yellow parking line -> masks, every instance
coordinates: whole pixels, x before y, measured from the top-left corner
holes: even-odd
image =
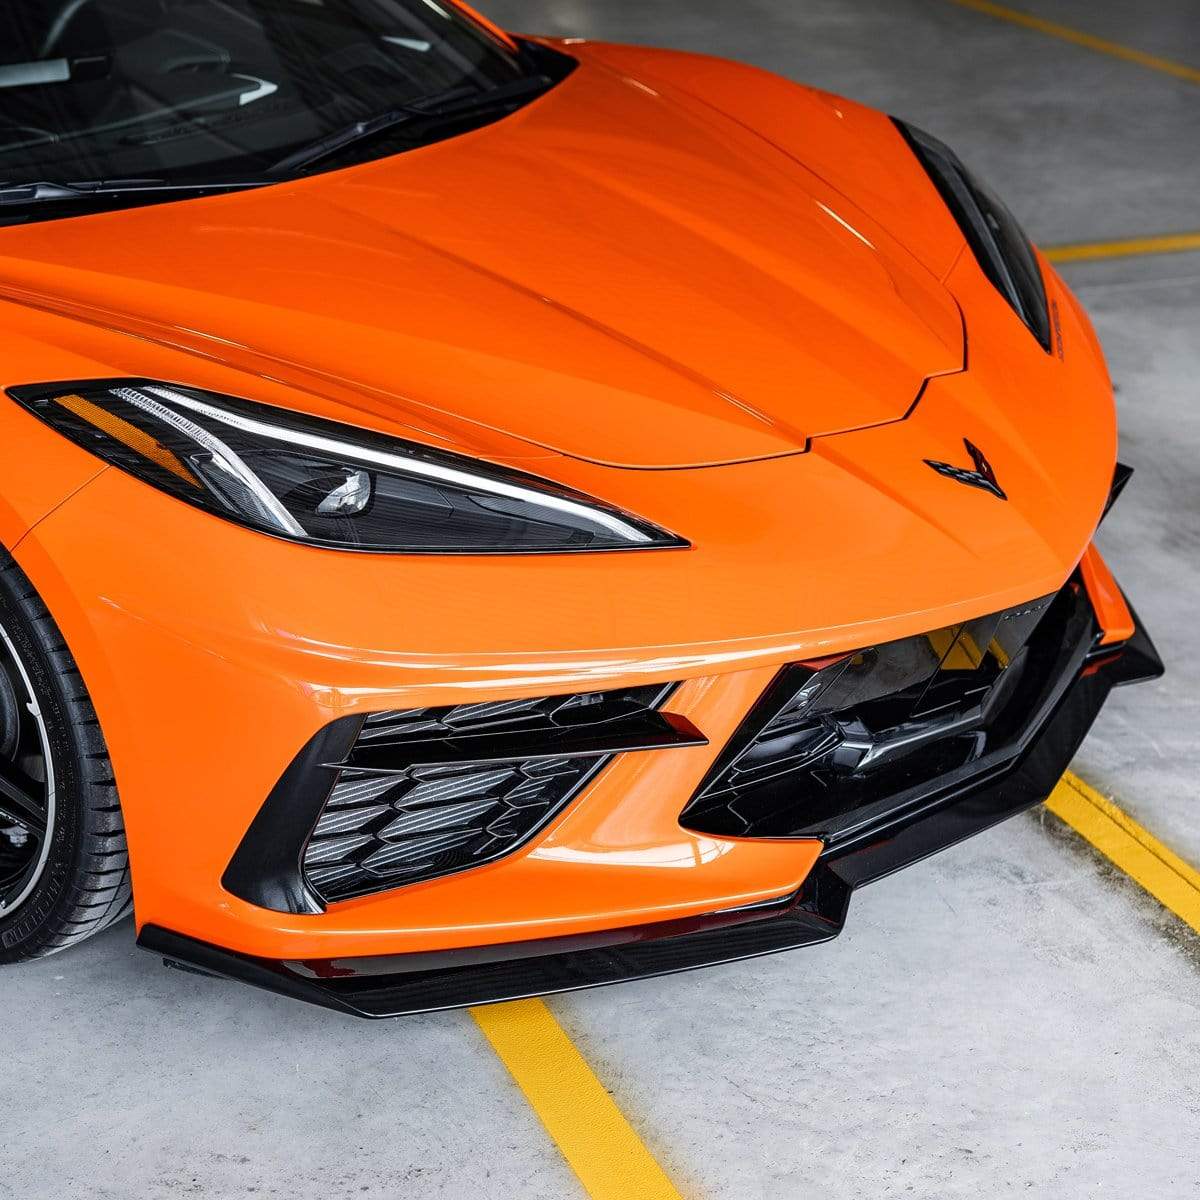
[[[1200,873],[1172,852],[1120,808],[1076,776],[1069,773],[1064,776],[1047,802],[1047,808],[1066,823],[1145,890],[1195,931],[1200,933]]]
[[[1059,263],[1109,258],[1193,251],[1200,251],[1200,232],[1184,233],[1096,242],[1065,244],[1042,249],[1048,260]]]
[[[471,1013],[592,1200],[682,1200],[678,1192],[543,1001],[533,999],[471,1009]]]
[[[544,1002],[533,999],[470,1009],[473,1017],[592,1200],[682,1200],[679,1193]],[[1183,861],[1116,805],[1072,773],[1066,773],[1046,803],[1047,808],[1192,929],[1200,934],[1200,872]]]
[[[1194,84],[1200,84],[1200,69],[1100,38],[1079,30],[1037,17],[1031,14],[985,0],[949,0],[958,5],[1068,42],[1167,74]]]

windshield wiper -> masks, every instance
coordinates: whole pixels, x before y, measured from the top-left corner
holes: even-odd
[[[482,91],[470,86],[460,86],[356,122],[307,144],[268,167],[262,176],[237,179],[187,182],[158,178],[123,178],[77,181],[0,181],[0,207],[17,207],[66,202],[83,203],[123,196],[150,201],[157,196],[191,195],[251,189],[281,182],[284,177],[345,148],[401,126],[413,126],[415,130],[449,120],[480,116],[510,108],[525,98],[546,90],[555,82],[548,76],[536,74]]]
[[[460,86],[355,122],[298,148],[267,168],[271,175],[281,175],[300,170],[348,147],[405,126],[421,127],[459,117],[482,116],[500,109],[506,109],[526,97],[545,91],[554,81],[547,76],[536,74],[482,91],[471,87]]]
[[[82,201],[94,197],[109,197],[128,194],[193,194],[214,191],[242,190],[261,186],[279,181],[274,179],[259,178],[227,181],[216,180],[205,182],[174,182],[163,179],[119,179],[72,182],[40,181],[0,184],[0,205],[12,206],[61,201]]]

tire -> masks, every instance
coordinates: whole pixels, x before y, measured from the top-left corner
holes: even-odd
[[[8,554],[0,548],[0,905],[0,965],[40,958],[67,949],[120,920],[132,912],[132,891],[124,826],[111,765],[99,722],[78,668],[58,628],[25,574]],[[39,821],[48,827],[44,836],[37,836]]]

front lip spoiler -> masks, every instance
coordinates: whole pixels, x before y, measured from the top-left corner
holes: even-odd
[[[583,935],[454,950],[361,959],[281,961],[238,953],[153,925],[143,926],[137,945],[162,956],[166,966],[234,980],[357,1017],[381,1018],[505,1001],[669,974],[773,953],[831,940],[842,930],[852,892],[1043,802],[1061,777],[1114,686],[1157,678],[1164,670],[1153,644],[1134,614],[1135,634],[1121,646],[1094,646],[1040,731],[1002,774],[974,781],[929,807],[883,822],[870,835],[824,853],[799,892],[772,902],[697,917]]]

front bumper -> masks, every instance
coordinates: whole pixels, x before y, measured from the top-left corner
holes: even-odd
[[[545,455],[532,469],[688,535],[692,550],[630,554],[466,558],[348,554],[289,544],[214,519],[110,468],[40,521],[13,549],[71,646],[103,727],[125,816],[139,926],[154,925],[255,958],[287,961],[356,959],[583,936],[737,909],[797,892],[824,847],[819,837],[747,838],[698,832],[680,825],[680,812],[780,667],[924,633],[1058,590],[1084,554],[1111,486],[1116,442],[1106,381],[1082,320],[1050,273],[1069,351],[1060,359],[1011,331],[1012,313],[979,272],[960,271],[949,281],[972,326],[971,370],[932,378],[906,420],[814,440],[806,453],[695,471],[636,471]],[[511,856],[455,875],[329,904],[324,913],[266,906],[222,886],[232,857],[290,761],[331,722],[380,712],[648,686],[678,680],[669,711],[690,721],[709,743],[616,757],[563,814]],[[55,372],[66,378],[148,375],[287,406],[287,386],[139,341],[135,346],[83,347]],[[1008,503],[930,471],[923,460],[961,454],[964,430],[1002,467]],[[18,455],[39,458],[60,436],[36,423],[16,443]],[[9,363],[12,385],[49,374],[34,355]]]
[[[1062,646],[1058,666],[1016,735],[995,758],[981,760],[962,772],[938,778],[918,793],[907,792],[892,805],[874,808],[866,821],[827,843],[799,888],[789,895],[689,917],[566,936],[428,952],[366,957],[279,959],[236,952],[149,923],[142,928],[138,944],[162,956],[166,965],[232,979],[352,1015],[375,1018],[501,1001],[666,974],[763,955],[829,940],[842,930],[851,892],[1044,801],[1066,768],[1114,686],[1158,677],[1164,668],[1147,633],[1111,592],[1111,578],[1090,557],[1081,573],[1086,583],[1086,620]],[[1122,615],[1133,623],[1115,643],[1110,628]]]

